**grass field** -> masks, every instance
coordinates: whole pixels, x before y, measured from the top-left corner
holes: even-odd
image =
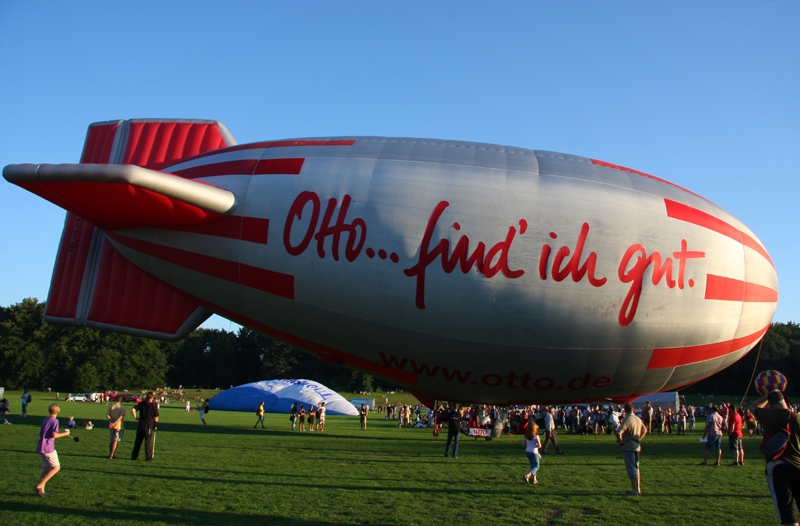
[[[157,435],[155,462],[129,461],[136,423],[126,416],[126,435],[118,450],[119,460],[108,460],[107,405],[61,401],[61,429],[70,415],[81,423],[90,418],[97,427],[75,431],[79,444],[67,437],[55,440],[63,469],[46,486],[52,496],[42,499],[32,493],[41,471],[39,456],[35,451],[39,427],[55,394],[34,392],[28,419],[19,418],[21,392],[11,391],[5,394],[12,403],[13,425],[0,425],[0,442],[3,494],[0,504],[0,525],[106,524],[258,524],[303,526],[315,524],[384,524],[388,525],[501,524],[568,525],[578,524],[765,525],[778,523],[764,478],[764,463],[757,450],[760,438],[745,438],[746,460],[744,467],[730,467],[731,452],[723,451],[723,467],[698,466],[704,451],[698,441],[703,428],[685,436],[647,436],[643,442],[642,477],[644,497],[624,497],[630,487],[619,448],[610,436],[558,436],[566,455],[543,456],[538,486],[526,485],[521,478],[528,469],[520,437],[506,436],[490,441],[461,438],[459,459],[443,458],[446,433],[435,439],[429,429],[397,429],[394,423],[373,417],[366,432],[361,431],[357,417],[328,417],[325,433],[293,432],[287,415],[266,415],[267,430],[253,429],[256,417],[248,413],[209,412],[207,428],[200,425],[197,413],[186,414],[182,404],[162,405]]]

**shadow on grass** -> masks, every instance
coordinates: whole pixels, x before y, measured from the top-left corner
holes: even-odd
[[[509,487],[480,489],[461,489],[453,487],[451,478],[445,478],[439,481],[426,481],[439,483],[443,486],[439,488],[427,486],[416,487],[403,480],[393,479],[384,479],[385,485],[376,485],[376,478],[350,478],[360,483],[342,484],[344,478],[339,477],[333,482],[327,484],[306,476],[281,473],[268,474],[262,473],[222,472],[256,477],[261,480],[250,480],[181,476],[154,472],[159,466],[142,463],[144,469],[135,473],[129,471],[117,474],[133,477],[140,477],[168,482],[201,480],[205,483],[249,486],[282,488],[291,487],[306,490],[310,488],[317,490],[336,492],[337,491],[400,493],[404,494],[417,492],[431,495],[438,494],[453,496],[459,495],[466,498],[480,496],[506,496],[509,492]],[[575,491],[569,481],[538,485],[534,492],[539,496],[580,497],[620,497],[620,490],[598,491]],[[764,494],[722,493],[704,493],[671,491],[667,493],[661,492],[647,492],[646,497],[692,498],[703,499],[729,498],[763,500]],[[85,472],[109,473],[105,471],[80,468],[74,468],[70,471]],[[519,482],[519,490],[525,492],[531,487]],[[290,477],[302,479],[307,482],[296,482],[286,481]],[[264,481],[265,478],[279,478],[275,481]],[[206,474],[209,470],[196,470]],[[189,469],[176,469],[181,472]],[[35,497],[31,492],[31,499]]]
[[[233,512],[221,512],[188,510],[169,508],[154,508],[120,509],[97,511],[75,508],[62,507],[48,504],[31,493],[31,499],[37,499],[35,508],[31,508],[31,503],[9,503],[3,506],[5,511],[17,514],[17,518],[24,518],[26,514],[47,514],[59,519],[74,517],[78,522],[82,519],[88,522],[100,524],[124,521],[137,521],[143,523],[189,524],[244,524],[253,525],[260,524],[301,526],[342,524],[324,521],[293,519],[278,516],[241,514]]]
[[[10,421],[12,426],[16,426],[21,427],[23,426],[28,427],[35,428],[37,435],[40,428],[45,417],[41,416],[30,416],[30,415],[26,418],[16,415],[12,415],[4,418]]]

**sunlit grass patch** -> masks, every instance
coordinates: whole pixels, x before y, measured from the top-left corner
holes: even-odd
[[[96,428],[74,432],[82,441],[56,440],[63,470],[47,485],[50,497],[41,500],[32,493],[41,470],[35,449],[39,427],[53,395],[35,393],[29,419],[14,417],[12,426],[0,426],[4,494],[0,512],[0,524],[166,524],[285,524],[289,525],[334,524],[533,524],[537,525],[608,524],[720,524],[733,525],[774,524],[776,520],[757,448],[760,438],[745,438],[747,457],[743,467],[728,466],[733,457],[724,450],[722,467],[697,466],[703,455],[699,430],[684,437],[650,435],[643,441],[642,478],[644,497],[623,496],[630,487],[619,448],[610,436],[558,436],[565,455],[546,454],[542,459],[538,485],[526,485],[521,478],[529,468],[519,436],[506,436],[490,441],[461,437],[458,459],[443,458],[446,433],[435,439],[429,429],[400,429],[373,413],[367,432],[360,431],[358,417],[329,417],[325,432],[293,432],[287,415],[266,415],[267,430],[253,429],[257,416],[246,413],[209,412],[203,428],[196,413],[185,413],[183,404],[162,405],[154,463],[128,461],[135,436],[135,421],[126,416],[126,435],[118,450],[119,460],[108,460],[108,432],[105,426],[106,404],[62,403],[61,426],[71,414],[81,423],[91,418]],[[13,392],[6,395],[16,405],[20,393]]]

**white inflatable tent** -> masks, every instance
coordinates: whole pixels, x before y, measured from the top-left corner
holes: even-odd
[[[303,379],[284,379],[280,380],[270,380],[251,383],[231,388],[216,395],[209,400],[209,406],[211,410],[217,410],[255,412],[263,400],[265,411],[271,413],[290,413],[292,404],[296,403],[302,404],[307,408],[310,404],[318,407],[321,402],[325,402],[326,411],[328,415],[338,415],[357,416],[358,413],[351,403],[334,391],[317,382]]]

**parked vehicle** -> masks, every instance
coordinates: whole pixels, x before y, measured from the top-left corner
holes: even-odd
[[[86,394],[84,394],[70,393],[68,397],[67,396],[66,401],[77,401],[88,402],[90,397]]]
[[[140,396],[131,394],[126,394],[124,395],[123,396],[123,402],[129,402],[138,403],[142,401],[142,399]]]

